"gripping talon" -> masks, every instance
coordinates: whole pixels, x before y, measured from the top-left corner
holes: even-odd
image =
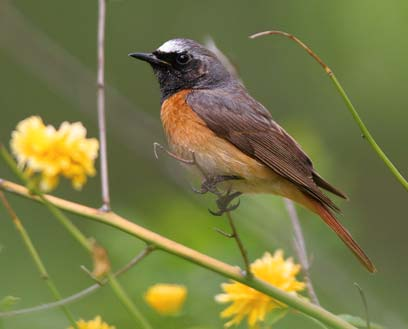
[[[213,210],[209,209],[208,210],[210,213],[211,214],[214,216],[220,216],[225,212],[221,210],[215,211],[211,211]]]
[[[238,200],[236,204],[230,205],[231,201],[235,198],[241,195],[241,193],[239,192],[235,192],[233,193],[227,192],[227,194],[220,196],[216,202],[218,207],[218,211],[213,211],[209,209],[209,211],[212,215],[216,216],[220,216],[227,212],[233,211],[234,210],[238,208],[240,204],[240,200]]]

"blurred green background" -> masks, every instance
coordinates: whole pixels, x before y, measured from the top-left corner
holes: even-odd
[[[129,52],[153,50],[166,40],[175,37],[187,37],[202,41],[209,35],[237,66],[251,94],[269,108],[273,115],[304,147],[323,176],[349,194],[351,202],[337,201],[345,213],[341,219],[375,262],[380,272],[370,276],[335,236],[317,217],[299,208],[309,251],[313,258],[312,277],[322,305],[336,313],[364,314],[362,302],[353,283],[358,282],[366,293],[372,319],[391,328],[407,328],[408,255],[406,201],[407,195],[364,140],[342,101],[321,68],[294,43],[280,37],[249,40],[248,35],[262,30],[279,29],[295,34],[312,47],[334,70],[375,137],[403,174],[408,175],[407,133],[408,31],[408,2],[371,0],[310,1],[146,1],[108,0],[106,54],[108,137],[113,209],[138,223],[182,243],[232,264],[242,264],[234,243],[214,232],[213,227],[227,228],[224,219],[211,216],[206,209],[215,207],[213,197],[194,195],[189,188],[189,182],[179,166],[165,157],[155,160],[152,148],[152,142],[165,143],[159,120],[159,88],[149,67],[126,57]],[[58,125],[63,121],[81,121],[88,127],[90,136],[97,136],[96,117],[96,47],[97,1],[20,0],[0,1],[0,142],[8,144],[11,132],[19,121],[33,114],[39,115],[48,123]],[[155,328],[183,329],[192,328],[200,329],[221,328],[223,323],[218,314],[224,307],[213,302],[224,278],[162,252],[156,252],[119,279]],[[64,295],[75,293],[93,283],[78,267],[92,264],[82,249],[40,205],[10,195],[10,199],[30,233],[48,268]],[[291,227],[281,199],[271,196],[244,196],[235,217],[251,259],[259,258],[265,251],[283,247],[287,255],[293,255]],[[52,301],[49,292],[37,273],[11,221],[0,206],[0,297],[11,295],[21,297],[18,307],[26,307]],[[183,283],[189,288],[189,295],[182,315],[174,318],[159,317],[144,304],[143,295],[148,286],[157,282]],[[94,237],[108,249],[114,268],[122,266],[144,246],[141,242],[111,228],[72,216],[87,235]],[[91,319],[98,313],[119,329],[135,328],[131,319],[112,294],[108,286],[93,295],[70,306],[76,316]],[[4,329],[65,329],[69,325],[59,309],[4,319]],[[93,177],[82,192],[74,192],[66,181],[55,191],[57,195],[96,207],[100,206],[99,179]],[[277,324],[276,328],[317,328],[316,324],[294,312]],[[0,161],[0,177],[15,180],[6,166]]]

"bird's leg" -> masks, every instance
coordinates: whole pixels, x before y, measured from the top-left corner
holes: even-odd
[[[222,197],[222,193],[217,189],[217,185],[220,183],[231,180],[240,179],[242,179],[240,177],[232,175],[219,175],[217,176],[212,176],[204,177],[204,178],[200,187],[200,189],[194,189],[193,187],[193,191],[200,194],[204,194],[208,192],[212,193],[218,196],[218,197]]]
[[[157,160],[159,158],[158,153],[157,151],[159,150],[164,152],[169,156],[173,158],[182,163],[189,165],[195,165],[196,163],[193,151],[192,154],[192,159],[184,159],[171,152],[170,151],[165,149],[162,145],[156,142],[153,145],[155,157],[156,157]]]
[[[236,204],[230,205],[231,201],[243,194],[240,192],[235,192],[231,193],[229,190],[226,194],[222,195],[220,195],[216,201],[216,203],[218,207],[218,211],[215,211],[209,210],[210,213],[215,216],[220,216],[224,214],[234,210],[238,208],[240,204],[240,203],[239,199]]]
[[[154,143],[154,153],[157,159],[158,157],[158,150],[165,152],[169,156],[173,158],[182,163],[189,165],[195,165],[200,171],[203,174],[204,178],[200,187],[200,189],[193,188],[193,191],[200,194],[204,194],[210,192],[218,196],[218,198],[216,201],[218,207],[218,211],[213,211],[209,210],[211,214],[216,216],[220,216],[227,212],[235,210],[240,205],[239,201],[234,205],[230,205],[231,201],[242,194],[241,192],[233,192],[233,193],[229,190],[224,194],[217,189],[217,185],[220,183],[231,180],[238,180],[243,178],[233,175],[224,175],[208,176],[205,172],[197,162],[194,152],[191,151],[192,159],[185,159],[181,158],[177,155],[165,149],[162,145],[158,143]]]

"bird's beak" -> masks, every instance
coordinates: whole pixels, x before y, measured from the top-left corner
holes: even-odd
[[[168,65],[170,64],[156,57],[156,55],[152,53],[131,53],[127,55],[129,56],[149,63],[153,65]]]

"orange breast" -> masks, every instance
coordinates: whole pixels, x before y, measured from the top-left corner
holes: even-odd
[[[199,152],[204,148],[208,139],[214,137],[214,134],[207,127],[201,118],[193,112],[186,102],[186,97],[191,90],[184,90],[165,100],[161,109],[161,120],[171,148],[175,150],[177,153],[182,152],[186,153]],[[189,158],[190,158],[189,154],[183,154]]]
[[[256,160],[246,155],[229,142],[218,136],[207,127],[205,123],[189,106],[186,102],[186,97],[191,90],[186,90],[178,93],[167,99],[163,104],[161,110],[161,118],[165,132],[167,136],[171,150],[183,159],[192,159],[193,151],[196,160],[200,167],[208,175],[234,175],[242,177],[244,179],[234,182],[236,188],[243,192],[266,192],[266,189],[273,193],[273,185],[280,185],[278,176],[268,168]]]

